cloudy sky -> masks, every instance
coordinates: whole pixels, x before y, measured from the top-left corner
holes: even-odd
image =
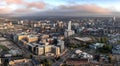
[[[120,0],[0,0],[0,14],[4,14],[19,15],[32,15],[32,14],[36,15],[40,14],[38,15],[56,15],[65,16],[63,15],[70,16],[79,16],[84,15],[82,16],[87,15],[118,15],[120,12]]]

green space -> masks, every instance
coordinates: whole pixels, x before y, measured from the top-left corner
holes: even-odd
[[[107,54],[111,52],[112,48],[112,46],[110,45],[105,45],[102,47],[97,49],[97,51],[103,54]]]
[[[10,50],[6,47],[2,45],[0,45],[0,49],[3,49],[3,51],[7,51]]]
[[[51,62],[47,59],[45,59],[40,62],[44,65],[42,66],[52,66]]]
[[[117,43],[120,44],[120,40],[118,40]]]
[[[107,43],[108,41],[108,37],[101,37],[97,38],[99,40],[97,42],[103,43]]]

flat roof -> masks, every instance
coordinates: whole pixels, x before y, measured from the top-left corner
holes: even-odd
[[[91,41],[92,39],[88,37],[80,37],[82,38],[78,37],[73,37],[77,40],[87,42],[87,41]]]

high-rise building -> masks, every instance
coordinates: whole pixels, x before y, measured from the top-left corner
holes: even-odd
[[[71,28],[71,21],[69,21],[68,25],[68,29],[70,32]]]
[[[68,37],[74,34],[75,33],[72,29],[71,31],[71,22],[70,20],[68,24],[68,28],[69,29],[65,30],[64,35],[66,37]]]
[[[113,19],[114,23],[116,21],[116,17],[114,15]]]
[[[60,46],[60,52],[63,52],[65,48],[64,41],[59,41],[57,45],[58,45],[59,48]]]

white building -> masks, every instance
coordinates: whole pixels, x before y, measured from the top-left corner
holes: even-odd
[[[68,37],[75,34],[76,33],[72,30],[71,29],[71,22],[70,20],[68,24],[68,28],[69,29],[65,30],[64,35],[66,37]]]
[[[114,15],[113,19],[114,23],[116,21],[116,17]]]
[[[104,44],[102,43],[98,43],[94,44],[88,46],[92,49],[96,49],[104,46]]]
[[[83,59],[81,58],[89,59],[93,59],[93,55],[89,54],[78,49],[76,51],[75,49],[75,54],[72,54],[71,57],[74,58],[80,58]]]
[[[65,48],[64,41],[59,40],[57,46],[61,47],[60,48],[60,52],[63,52]]]

